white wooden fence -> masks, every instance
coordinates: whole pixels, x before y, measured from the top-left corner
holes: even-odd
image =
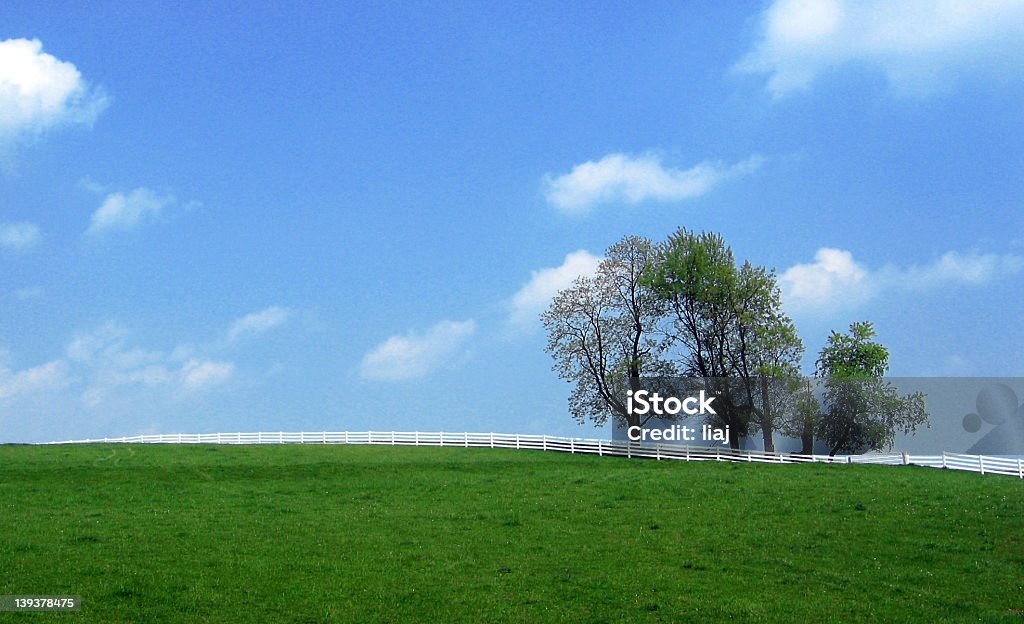
[[[990,474],[1008,475],[1024,479],[1024,459],[951,453],[945,452],[940,455],[911,455],[904,453],[874,453],[859,455],[806,455],[730,449],[723,447],[703,447],[668,444],[655,445],[603,440],[520,434],[484,433],[347,431],[343,432],[272,432],[140,435],[125,437],[72,440],[44,443],[49,444],[93,444],[98,443],[169,444],[345,444],[533,449],[574,453],[647,458],[662,460],[755,462],[783,464],[812,462],[905,465],[909,464]]]

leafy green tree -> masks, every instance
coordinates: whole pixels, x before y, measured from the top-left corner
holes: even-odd
[[[670,320],[666,327],[665,348],[671,348],[681,374],[701,379],[717,397],[715,414],[711,423],[729,427],[730,446],[739,449],[739,441],[755,427],[761,427],[767,450],[774,450],[773,433],[781,414],[773,405],[783,388],[782,384],[769,383],[769,379],[795,375],[803,346],[790,319],[782,312],[779,289],[773,271],[747,263],[737,267],[732,251],[719,234],[705,232],[697,233],[681,228],[664,243],[659,262],[654,265],[646,281],[655,293],[667,303]]]
[[[923,393],[919,392],[903,396],[883,377],[888,370],[889,356],[888,349],[874,340],[875,330],[870,322],[851,323],[848,335],[833,331],[819,355],[816,373],[824,382],[823,409],[817,428],[818,437],[829,445],[831,455],[841,452],[856,453],[892,447],[897,432],[912,433],[921,425],[928,426],[929,417]]]
[[[661,358],[657,327],[664,315],[665,304],[640,280],[658,261],[659,251],[653,243],[641,237],[629,236],[608,249],[594,276],[577,278],[573,285],[559,293],[541,318],[548,335],[547,350],[555,360],[554,370],[564,379],[577,385],[569,400],[572,416],[581,423],[590,420],[601,426],[610,417],[624,426],[643,425],[650,417],[643,419],[627,410],[627,392],[643,389],[647,379],[661,379],[673,374],[672,366]]]
[[[761,309],[769,311],[754,322],[755,337],[751,354],[760,394],[760,402],[753,400],[754,423],[761,431],[764,449],[769,452],[774,452],[774,432],[785,424],[798,405],[802,383],[798,364],[803,355],[804,346],[792,321],[781,312],[778,289],[773,283],[771,287],[772,299]]]

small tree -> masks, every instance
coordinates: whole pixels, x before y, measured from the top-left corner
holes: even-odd
[[[801,454],[809,455],[813,453],[814,435],[821,418],[821,406],[815,393],[811,378],[799,378],[796,391],[791,395],[792,399],[789,412],[781,423],[780,429],[784,435],[801,440]]]
[[[927,426],[929,417],[926,407],[923,393],[918,392],[901,397],[893,386],[882,378],[888,369],[889,352],[884,346],[872,340],[876,335],[871,322],[851,323],[848,335],[833,331],[818,358],[816,374],[824,380],[823,409],[817,428],[818,436],[831,447],[830,455],[840,452],[856,453],[892,447],[896,432],[911,433],[920,425]]]
[[[754,424],[760,428],[765,451],[774,452],[774,430],[780,429],[798,406],[803,379],[799,374],[799,363],[804,351],[804,346],[792,321],[782,313],[778,290],[773,281],[770,292],[772,296],[769,305],[762,306],[762,317],[755,323],[754,342],[751,359],[754,364],[760,393],[758,401],[754,400]]]

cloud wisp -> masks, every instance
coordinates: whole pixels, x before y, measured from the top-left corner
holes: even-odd
[[[78,335],[67,347],[66,360],[87,382],[81,398],[87,406],[95,407],[126,390],[143,388],[151,399],[155,390],[166,391],[168,397],[175,398],[188,395],[223,385],[232,379],[236,368],[234,362],[214,360],[193,355],[190,348],[180,347],[170,352],[154,351],[128,346],[129,331],[118,323],[107,323],[96,330]]]
[[[438,323],[422,333],[413,332],[390,337],[375,347],[363,357],[360,366],[360,375],[365,379],[379,381],[400,381],[421,378],[453,364],[467,355],[467,343],[476,333],[476,324],[473,319],[459,322],[447,320]]]
[[[68,364],[63,360],[57,359],[38,366],[16,371],[0,363],[0,400],[12,400],[35,394],[43,394],[62,389],[71,383]]]
[[[177,203],[173,195],[160,193],[144,187],[140,187],[126,193],[116,192],[107,194],[99,207],[92,215],[90,225],[85,234],[92,236],[98,236],[111,232],[132,230],[146,223],[155,221],[166,208]]]
[[[724,181],[750,173],[763,165],[763,157],[755,155],[733,165],[707,160],[684,170],[663,165],[659,156],[651,153],[637,156],[613,152],[596,161],[589,161],[575,166],[569,173],[557,176],[546,175],[544,179],[544,191],[547,202],[565,213],[583,213],[598,205],[612,203],[636,204],[645,201],[671,202],[695,198],[705,194]]]
[[[17,289],[12,293],[14,298],[19,301],[26,301],[40,298],[44,296],[46,291],[42,286],[37,285],[35,286],[29,286]]]
[[[146,349],[138,346],[131,331],[119,322],[110,321],[92,330],[78,333],[67,345],[62,356],[44,364],[16,371],[6,365],[6,354],[0,349],[0,400],[12,400],[48,391],[69,390],[68,397],[91,408],[97,408],[130,397],[140,401],[177,401],[227,384],[237,378],[237,365],[222,356],[211,356],[228,345],[222,341],[198,347],[180,346],[168,351]],[[294,312],[276,305],[247,315],[233,322],[227,331],[229,342],[262,334],[288,321]],[[26,289],[23,298],[42,296],[42,288]]]
[[[264,333],[287,322],[292,315],[292,311],[286,308],[278,306],[271,306],[262,310],[245,315],[232,323],[227,333],[228,342],[234,342],[247,337],[256,336]]]
[[[40,228],[36,224],[28,222],[0,224],[0,248],[15,251],[25,251],[37,245],[41,238]]]
[[[184,389],[188,391],[198,391],[210,387],[221,385],[229,381],[235,372],[235,365],[231,362],[204,360],[196,358],[190,358],[181,367],[177,374]]]
[[[948,90],[959,74],[988,73],[1011,77],[1019,74],[1019,59],[1024,52],[1024,3],[1014,0],[989,0],[973,2],[922,0],[891,2],[884,0],[776,0],[762,13],[760,35],[753,48],[734,68],[740,72],[767,74],[767,90],[777,99],[805,89],[822,73],[848,65],[860,65],[881,69],[893,90],[905,94],[919,95]]]
[[[873,271],[855,260],[851,252],[833,248],[822,248],[817,251],[813,262],[794,265],[780,274],[779,283],[783,293],[783,300],[790,314],[808,316],[827,315],[842,310],[855,308],[886,292],[911,292],[922,293],[955,286],[982,286],[1001,278],[1024,272],[1024,257],[1013,254],[973,253],[967,254],[951,251],[927,264],[904,267],[887,265]]]
[[[0,349],[0,418],[31,405],[34,410],[57,410],[74,413],[79,405],[95,415],[126,408],[133,412],[142,406],[173,405],[204,396],[218,388],[228,385],[237,376],[234,362],[204,357],[185,347],[179,347],[170,352],[143,349],[132,344],[130,332],[120,324],[109,322],[91,331],[77,334],[69,343],[61,356],[39,365],[17,369],[9,365],[7,353]]]

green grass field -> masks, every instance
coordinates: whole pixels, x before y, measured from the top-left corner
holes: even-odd
[[[104,446],[0,447],[0,594],[78,594],[84,605],[79,613],[1,613],[3,621],[193,622],[1024,622],[1024,481],[906,466],[788,465],[664,462],[511,450],[342,446]]]

